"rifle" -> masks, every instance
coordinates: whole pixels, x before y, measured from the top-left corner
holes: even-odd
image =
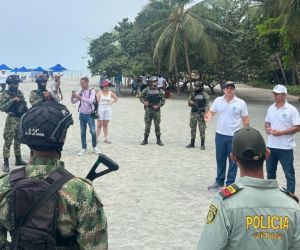
[[[97,160],[89,172],[86,177],[86,179],[90,179],[88,180],[92,181],[97,178],[104,175],[114,171],[116,171],[119,169],[119,165],[111,159],[105,155],[100,153]],[[108,168],[100,172],[96,172],[96,170],[101,163],[107,167]]]

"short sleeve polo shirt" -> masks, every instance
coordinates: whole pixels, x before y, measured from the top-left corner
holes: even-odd
[[[265,121],[271,124],[271,129],[281,130],[285,130],[292,127],[300,124],[300,118],[298,110],[294,106],[290,104],[286,101],[285,105],[283,107],[277,108],[275,104],[271,105],[268,110]],[[295,134],[290,134],[288,135],[277,136],[269,135],[268,137],[267,146],[271,148],[286,149],[291,149],[296,146],[295,141]]]
[[[231,136],[235,135],[233,134],[242,127],[242,117],[244,117],[248,116],[248,111],[246,103],[241,99],[235,96],[233,100],[229,102],[223,96],[221,97],[216,98],[211,107],[210,110],[218,114],[219,116],[218,118],[216,132],[223,135]]]

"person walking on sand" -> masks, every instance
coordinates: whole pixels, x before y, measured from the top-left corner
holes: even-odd
[[[111,105],[118,100],[118,98],[113,92],[109,90],[109,85],[110,85],[109,81],[106,80],[102,82],[100,91],[98,91],[96,96],[98,103],[98,111],[97,130],[96,134],[97,136],[97,142],[100,135],[102,127],[103,127],[104,137],[104,142],[110,144],[111,142],[108,137],[108,124],[112,117],[112,110]]]

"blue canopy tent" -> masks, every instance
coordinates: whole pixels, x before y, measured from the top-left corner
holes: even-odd
[[[62,72],[66,70],[68,70],[59,64],[56,65],[50,68],[49,69],[54,72]]]
[[[30,70],[23,66],[24,67],[19,68],[18,71],[18,72],[27,73],[25,72],[30,72]]]
[[[18,71],[19,73],[19,68],[16,67],[10,71],[13,72],[14,72],[16,75]]]
[[[36,67],[38,68],[32,69],[32,71],[37,72],[44,72],[48,70],[46,70],[41,67]]]
[[[12,69],[7,66],[8,65],[3,64],[1,65],[0,66],[0,70],[10,70]]]

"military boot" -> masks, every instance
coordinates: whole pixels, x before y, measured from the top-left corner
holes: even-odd
[[[186,148],[194,148],[195,146],[195,140],[196,139],[192,138],[190,144],[187,145]]]
[[[164,145],[161,140],[160,137],[160,135],[158,135],[157,138],[157,144],[160,146],[164,146]]]
[[[144,135],[144,139],[140,144],[140,145],[144,145],[148,144],[148,135]]]
[[[28,163],[22,160],[21,156],[16,156],[16,159],[15,166],[24,166],[28,164]]]
[[[2,167],[3,172],[9,172],[10,168],[9,167],[9,159],[8,158],[4,158],[4,162],[3,169]]]
[[[201,145],[200,149],[203,150],[205,150],[205,139],[201,139]]]

